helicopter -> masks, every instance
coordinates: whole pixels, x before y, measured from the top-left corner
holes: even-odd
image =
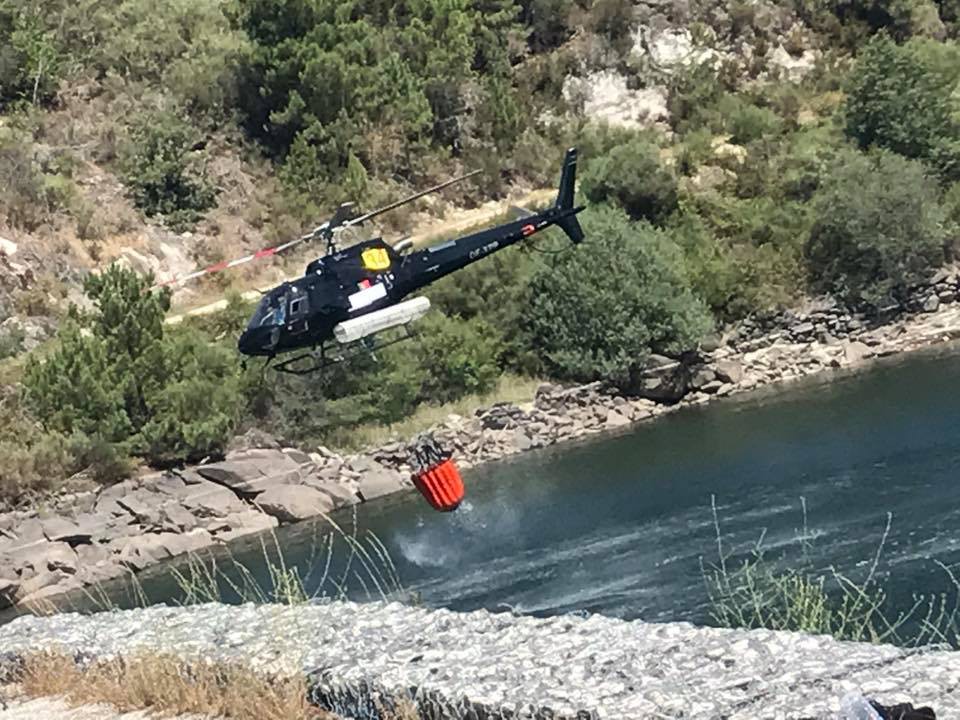
[[[264,294],[236,345],[244,356],[267,358],[267,366],[281,354],[306,351],[272,365],[275,370],[296,375],[311,374],[360,353],[373,351],[413,336],[408,325],[425,315],[431,307],[428,297],[407,297],[439,279],[555,225],[562,229],[575,246],[585,238],[576,215],[585,208],[574,205],[577,150],[571,147],[565,154],[556,203],[540,212],[525,211],[525,217],[415,251],[409,238],[392,246],[379,237],[359,242],[343,249],[337,248],[337,235],[376,216],[472,176],[479,171],[458,177],[376,210],[354,217],[352,202],[340,206],[331,219],[298,239],[230,262],[221,263],[160,285],[172,285],[278,253],[302,241],[326,239],[327,253],[309,263],[302,278],[282,283]],[[377,345],[375,335],[398,326],[407,330],[404,337]]]

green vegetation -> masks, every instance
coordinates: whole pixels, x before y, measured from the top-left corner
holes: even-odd
[[[939,189],[922,164],[893,154],[878,153],[873,156],[854,155],[837,165],[814,198],[815,221],[806,247],[812,286],[833,293],[855,305],[865,304],[876,306],[907,299],[910,285],[923,279],[930,269],[942,263],[947,236],[945,212],[938,201]]]
[[[199,142],[199,134],[186,122],[173,114],[157,112],[138,118],[132,128],[130,144],[123,152],[122,166],[125,179],[131,190],[135,204],[149,216],[162,215],[175,230],[190,227],[215,201],[215,191],[204,177],[196,161],[192,162],[187,153]]]
[[[59,330],[55,350],[29,367],[23,380],[26,406],[48,431],[69,437],[77,466],[90,466],[95,475],[107,481],[123,474],[131,453],[157,464],[196,459],[223,449],[237,421],[240,408],[236,355],[193,334],[165,331],[163,319],[169,307],[169,294],[148,292],[150,281],[115,265],[102,274],[89,276],[85,289],[95,308],[89,313],[74,308]]]
[[[540,265],[531,280],[530,304],[524,318],[530,344],[542,352],[546,369],[555,377],[577,381],[610,380],[627,390],[634,386],[650,352],[676,354],[693,347],[710,328],[711,322],[706,306],[693,293],[683,273],[683,253],[666,233],[648,224],[633,225],[620,210],[595,210],[584,222],[584,230],[591,239],[591,253],[561,253],[554,262]]]
[[[845,111],[845,133],[862,148],[883,147],[907,157],[926,160],[947,179],[960,179],[960,127],[954,114],[956,106],[952,96],[958,81],[957,53],[955,48],[913,42],[898,47],[888,36],[881,34],[866,44],[853,71]]]
[[[957,649],[960,645],[960,583],[949,568],[939,563],[950,590],[940,593],[912,593],[909,607],[898,605],[891,597],[878,572],[892,518],[888,513],[886,528],[865,577],[856,579],[831,568],[826,571],[815,567],[810,557],[813,547],[808,533],[805,503],[802,498],[804,528],[793,547],[783,548],[783,557],[772,557],[763,546],[763,536],[750,551],[740,552],[725,548],[715,504],[713,510],[718,557],[715,562],[701,567],[711,603],[713,620],[720,627],[779,630],[831,635],[840,640],[893,644],[909,648],[943,643]]]

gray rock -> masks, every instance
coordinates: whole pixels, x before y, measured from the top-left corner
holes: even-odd
[[[305,485],[311,487],[328,496],[333,504],[333,509],[355,505],[359,502],[359,498],[354,490],[342,483],[315,477],[305,481]]]
[[[135,572],[139,572],[163,560],[170,558],[171,554],[167,548],[167,539],[161,534],[144,534],[119,541],[118,563]]]
[[[185,533],[162,533],[157,535],[155,541],[160,549],[170,557],[174,557],[185,554],[194,553],[210,547],[215,543],[212,534],[203,529],[196,529]]]
[[[873,350],[864,343],[857,341],[849,341],[843,344],[844,360],[849,364],[857,364],[870,357],[874,354]]]
[[[687,718],[765,718],[835,720],[840,698],[853,689],[887,704],[906,701],[931,705],[942,718],[960,717],[960,667],[953,652],[836,641],[828,637],[789,632],[729,630],[676,623],[629,622],[597,615],[562,615],[546,618],[482,611],[461,613],[383,602],[355,603],[323,602],[291,607],[268,605],[162,607],[82,616],[74,613],[43,617],[24,616],[0,627],[0,646],[14,659],[25,653],[49,648],[96,658],[160,652],[195,661],[243,662],[266,673],[308,673],[312,701],[339,717],[360,717],[357,708],[373,708],[386,697],[412,698],[422,717]]]
[[[276,528],[279,524],[278,519],[249,507],[243,512],[231,514],[221,521],[221,527],[217,529],[209,528],[211,533],[215,535],[217,542],[228,543],[240,538],[259,534]]]
[[[273,486],[288,484],[298,484],[301,479],[300,466],[293,458],[281,451],[266,449],[246,451],[232,454],[222,462],[199,466],[195,469],[202,477],[228,488],[238,494],[251,497]]]
[[[614,410],[610,410],[607,414],[605,420],[606,427],[614,428],[623,427],[631,424],[631,419],[620,413],[621,412]]]
[[[379,470],[372,470],[361,474],[358,480],[357,492],[363,502],[407,489],[411,487],[404,480],[403,476],[398,471],[385,468],[381,466]]]
[[[331,512],[336,507],[331,497],[311,487],[301,485],[299,486],[280,486],[268,489],[259,495],[255,502],[262,511],[278,519],[281,523],[301,521]]]
[[[63,542],[72,545],[76,545],[91,542],[92,531],[92,527],[82,527],[76,522],[68,520],[64,518],[54,517],[42,521],[43,532],[47,539],[53,542]]]
[[[940,300],[937,295],[933,294],[926,298],[926,299],[923,303],[922,308],[923,312],[930,313],[934,312],[938,310],[940,305]]]
[[[145,526],[159,525],[161,521],[160,504],[163,500],[162,496],[142,490],[139,490],[117,499],[117,504],[133,516],[136,521]]]
[[[44,570],[26,580],[21,582],[15,596],[16,603],[19,604],[35,595],[38,591],[51,586],[57,585],[71,576],[59,570]]]
[[[701,388],[701,392],[708,394],[715,394],[723,387],[724,383],[719,380],[713,380],[705,385]]]
[[[716,361],[715,367],[716,377],[724,383],[738,384],[743,378],[743,367],[741,361],[730,359]]]
[[[716,379],[716,375],[713,369],[708,367],[703,367],[696,370],[693,374],[688,384],[690,389],[697,390],[701,389],[706,385],[712,382]]]
[[[198,518],[225,517],[233,513],[244,511],[247,506],[234,492],[213,482],[204,480],[201,484],[187,484],[180,499],[183,506]]]
[[[162,520],[165,524],[182,532],[187,532],[198,526],[198,520],[180,501],[172,501],[164,504],[160,509],[160,513]]]

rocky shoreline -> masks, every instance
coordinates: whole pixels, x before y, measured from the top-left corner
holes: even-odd
[[[23,617],[0,628],[0,682],[12,673],[25,653],[52,649],[86,662],[97,659],[151,657],[174,654],[185,661],[242,662],[260,673],[306,674],[313,703],[342,717],[377,719],[397,700],[412,700],[424,718],[587,718],[818,719],[836,718],[842,697],[851,692],[862,693],[887,705],[902,702],[931,706],[942,719],[960,714],[960,666],[955,652],[845,642],[801,633],[700,628],[684,623],[656,624],[595,616],[565,615],[544,619],[483,611],[461,613],[382,603],[328,602],[298,606],[209,604],[186,608],[156,607],[83,616]]]
[[[60,595],[139,572],[171,558],[216,547],[290,523],[305,520],[411,488],[407,441],[396,441],[360,454],[342,455],[319,447],[315,453],[281,447],[252,433],[222,461],[130,479],[99,492],[59,497],[44,509],[0,514],[0,608],[42,609]],[[633,396],[623,396],[599,383],[572,387],[544,384],[532,402],[521,405],[502,403],[477,410],[473,417],[452,416],[432,430],[436,438],[453,452],[462,469],[498,460],[518,453],[600,433],[619,430],[685,407],[834,369],[859,367],[870,359],[902,353],[960,337],[960,268],[943,269],[912,296],[916,299],[895,318],[884,323],[848,312],[826,299],[809,303],[806,307],[758,322],[744,322],[681,358],[653,357]]]

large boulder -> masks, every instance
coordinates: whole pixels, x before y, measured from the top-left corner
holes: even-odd
[[[305,485],[317,490],[322,493],[328,496],[333,504],[333,509],[355,505],[359,500],[355,491],[348,486],[338,481],[315,475],[305,479]]]
[[[301,466],[291,455],[279,450],[269,449],[258,449],[233,453],[221,462],[200,466],[195,469],[202,477],[226,487],[243,496],[253,497],[271,487],[290,484],[298,484],[301,480]]]
[[[864,343],[857,341],[848,341],[843,344],[844,361],[848,364],[857,364],[874,355],[874,351]]]
[[[737,384],[743,379],[743,369],[742,364],[737,360],[728,359],[717,361],[715,367],[715,371],[717,379],[724,383]]]
[[[77,572],[78,560],[76,552],[66,543],[44,541],[14,548],[7,556],[13,560],[13,565],[23,578],[32,577],[48,571],[59,571],[71,574]]]
[[[247,508],[242,512],[232,514],[221,520],[215,521],[217,523],[208,528],[218,542],[228,543],[242,537],[253,535],[272,530],[278,526],[279,522],[277,518],[252,508]]]
[[[357,494],[364,502],[407,489],[409,485],[405,482],[404,477],[399,471],[386,468],[374,462],[375,467],[365,472],[361,473],[358,482]]]
[[[678,402],[688,393],[692,376],[690,365],[686,362],[652,354],[648,359],[646,366],[633,377],[628,390],[635,396],[663,403],[672,404]]]
[[[335,503],[330,496],[314,488],[303,485],[296,486],[288,485],[270,488],[259,495],[256,500],[257,506],[264,512],[276,518],[281,522],[296,522],[328,513],[335,508]]]
[[[135,572],[139,572],[154,564],[167,559],[172,556],[167,546],[167,538],[162,534],[145,534],[117,541],[115,547],[119,548],[118,559],[119,563]]]
[[[44,534],[47,539],[53,542],[63,542],[72,546],[90,543],[93,530],[89,527],[81,527],[77,522],[59,517],[53,517],[41,521]]]
[[[181,491],[178,498],[184,508],[198,518],[226,517],[233,513],[242,512],[248,507],[233,491],[214,482],[205,480],[201,483],[188,484]]]

